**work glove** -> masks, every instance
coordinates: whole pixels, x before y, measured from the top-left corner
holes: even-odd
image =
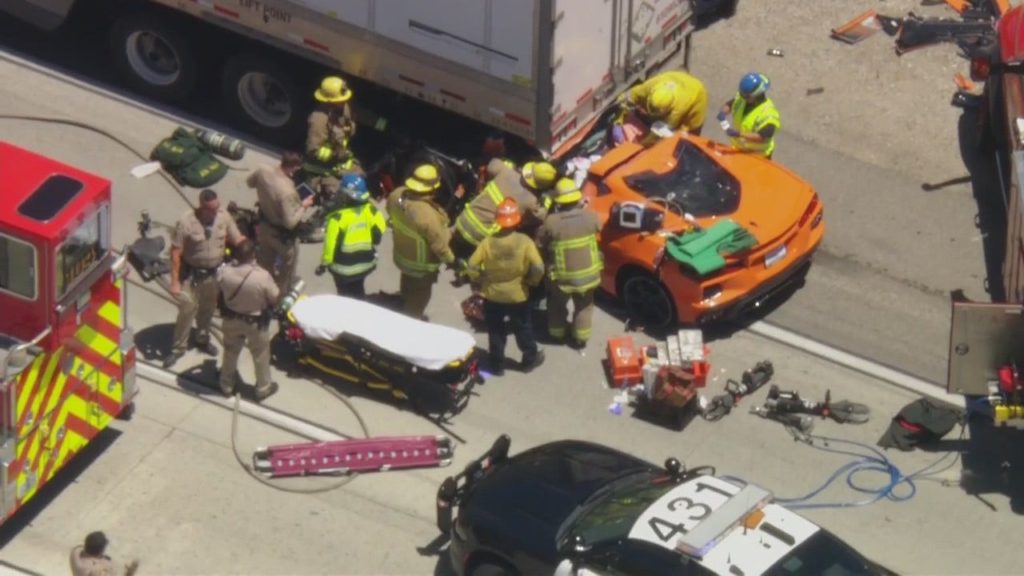
[[[325,273],[326,269],[327,268],[323,265],[319,265],[315,270],[315,275],[317,276],[321,276]]]
[[[727,119],[727,113],[723,111],[720,111],[717,116],[717,120],[721,122],[725,122]]]
[[[739,131],[733,127],[730,126],[726,131],[726,135],[732,138],[736,138],[740,137],[740,131]]]

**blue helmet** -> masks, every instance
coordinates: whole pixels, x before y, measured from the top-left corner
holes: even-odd
[[[340,186],[341,191],[349,198],[357,202],[365,202],[369,200],[369,191],[365,180],[362,176],[355,174],[348,174],[343,176]]]
[[[739,92],[742,96],[747,97],[759,96],[765,93],[770,86],[770,80],[764,75],[756,72],[752,72],[744,75],[739,84]]]

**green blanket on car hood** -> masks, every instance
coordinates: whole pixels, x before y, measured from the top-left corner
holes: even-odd
[[[757,245],[757,239],[740,225],[731,220],[720,220],[708,229],[692,229],[668,239],[666,243],[666,250],[671,257],[682,264],[691,268],[703,277],[717,271],[725,266],[724,256],[742,252]]]

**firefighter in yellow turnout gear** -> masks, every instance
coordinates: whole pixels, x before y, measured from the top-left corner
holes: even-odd
[[[303,165],[303,170],[312,177],[309,184],[317,193],[329,198],[337,189],[340,177],[349,172],[361,173],[361,168],[349,148],[349,142],[356,132],[356,127],[349,103],[352,97],[352,92],[343,78],[332,76],[324,79],[314,94],[314,98],[319,104],[309,117],[305,149],[306,161]]]
[[[557,174],[555,167],[546,162],[531,162],[526,164],[520,173],[509,161],[494,158],[487,165],[488,180],[481,192],[468,203],[456,220],[453,249],[460,258],[467,258],[484,239],[496,233],[500,228],[495,221],[498,207],[507,197],[515,200],[522,215],[528,218],[529,223],[538,224],[542,221],[546,212],[539,197],[554,184]]]
[[[534,242],[527,235],[514,231],[522,219],[519,208],[514,199],[506,198],[498,207],[495,221],[500,231],[482,241],[469,260],[467,272],[471,279],[480,283],[484,304],[484,314],[488,332],[490,368],[493,375],[502,375],[504,371],[505,349],[508,331],[505,321],[507,316],[518,347],[522,353],[522,371],[529,372],[544,362],[544,352],[539,349],[533,332],[529,300],[529,288],[539,284],[544,274],[544,263]]]
[[[404,311],[407,315],[420,319],[426,319],[424,313],[431,297],[433,285],[437,282],[441,265],[454,266],[456,258],[450,247],[449,219],[444,210],[433,200],[433,195],[440,186],[440,177],[436,166],[425,164],[418,167],[402,186],[394,190],[388,197],[387,208],[393,230],[394,247],[393,252],[394,263],[401,272],[400,289]]]
[[[632,88],[623,95],[621,103],[626,110],[636,110],[644,123],[649,125],[657,121],[662,121],[673,131],[682,129],[690,133],[699,135],[702,130],[707,109],[707,92],[702,82],[693,76],[682,70],[673,70],[659,74]],[[628,114],[624,114],[621,122],[625,122]]]
[[[556,185],[553,210],[546,218],[537,235],[537,241],[546,259],[548,266],[547,294],[548,326],[549,335],[556,340],[566,340],[567,328],[571,325],[572,334],[571,345],[583,349],[591,335],[591,325],[594,302],[594,293],[600,282],[603,260],[597,238],[600,227],[599,218],[585,207],[582,193],[573,180],[564,177]],[[568,323],[570,301],[573,307],[571,319]]]
[[[343,177],[341,184],[341,191],[345,204],[338,210],[328,215],[321,264],[316,271],[317,276],[330,270],[338,294],[359,299],[365,298],[365,279],[377,266],[376,247],[380,242],[386,229],[385,217],[371,202],[365,179],[358,175],[350,174]]]

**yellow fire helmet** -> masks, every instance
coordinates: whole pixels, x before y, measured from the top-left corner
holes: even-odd
[[[315,91],[314,96],[317,101],[325,103],[337,104],[346,102],[350,100],[353,94],[343,78],[336,76],[330,76],[323,79],[319,88]]]
[[[551,164],[544,161],[538,162],[529,162],[524,165],[522,169],[523,178],[530,187],[535,190],[542,190],[547,189],[554,185],[558,176],[557,169]]]
[[[405,186],[412,191],[423,194],[432,192],[440,187],[440,179],[438,171],[436,167],[430,164],[424,164],[417,167],[411,176],[405,180]]]
[[[554,202],[559,205],[565,205],[574,204],[582,200],[583,194],[573,179],[567,178],[562,178],[557,183],[555,187],[556,191]]]
[[[648,98],[646,110],[652,117],[661,119],[667,117],[671,111],[675,103],[676,91],[676,87],[675,83],[669,82],[663,82],[655,87]]]

